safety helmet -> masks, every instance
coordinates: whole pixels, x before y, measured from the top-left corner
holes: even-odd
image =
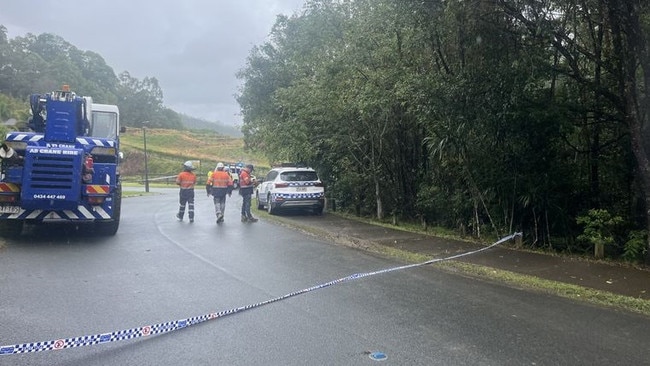
[[[190,170],[194,170],[194,167],[192,161],[186,161],[183,165],[184,169]]]
[[[223,170],[224,166],[225,165],[221,162],[219,162],[216,167],[216,170]]]

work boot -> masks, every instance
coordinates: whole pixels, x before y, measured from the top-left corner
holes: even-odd
[[[194,221],[193,217],[192,219],[191,217],[189,220],[190,223],[193,223]]]
[[[257,218],[250,216],[252,217],[248,217],[248,222],[257,222],[258,220]]]
[[[245,216],[241,216],[241,222],[247,222],[248,220],[249,219]]]
[[[176,216],[175,216],[178,221],[183,221],[183,218],[180,213],[177,213]]]

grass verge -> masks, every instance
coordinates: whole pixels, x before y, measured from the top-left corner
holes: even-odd
[[[516,273],[484,266],[455,261],[443,261],[435,264],[438,268],[446,272],[468,276],[481,280],[496,282],[509,286],[526,290],[549,294],[604,307],[627,311],[650,317],[650,301],[642,299],[619,295],[608,292]],[[295,228],[312,235],[330,240],[339,244],[353,247],[384,257],[393,258],[406,263],[422,263],[435,258],[430,256],[389,247],[370,242],[336,236],[322,230],[308,226],[296,224],[295,221],[285,219],[280,216],[269,215],[265,212],[260,211],[259,215],[287,226]]]
[[[464,275],[479,279],[501,283],[512,287],[555,295],[596,305],[633,312],[650,317],[650,301],[643,299],[630,297],[570,284],[543,279],[538,277],[525,275],[484,266],[455,261],[443,261],[435,264],[445,272]],[[407,263],[422,263],[435,258],[429,256],[379,245],[373,245],[364,247],[364,249],[385,257],[394,258]]]
[[[145,192],[145,188],[142,184],[127,182],[122,182],[122,198],[150,195],[155,195],[158,193],[152,192]],[[150,183],[149,186],[151,187],[164,188],[177,187],[171,185],[159,183]]]

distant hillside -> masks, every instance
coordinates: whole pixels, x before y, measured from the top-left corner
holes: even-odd
[[[218,122],[212,122],[190,116],[180,113],[181,119],[182,124],[188,129],[195,130],[205,130],[214,131],[222,135],[234,137],[244,137],[238,127],[228,126],[224,125]]]
[[[150,176],[155,177],[175,175],[179,172],[184,161],[191,160],[197,163],[197,175],[204,178],[208,171],[213,170],[217,162],[238,162],[251,163],[255,165],[257,173],[263,175],[268,169],[267,159],[261,154],[245,150],[243,139],[226,136],[207,130],[184,130],[148,128],[146,132],[147,158],[147,169]],[[120,168],[123,179],[127,180],[143,176],[145,171],[144,146],[144,130],[139,128],[127,128],[126,132],[120,134],[120,146],[124,156]]]

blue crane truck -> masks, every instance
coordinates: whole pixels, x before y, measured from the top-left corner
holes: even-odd
[[[99,235],[114,235],[119,228],[121,201],[119,135],[120,131],[118,106],[93,103],[92,98],[78,96],[65,84],[61,90],[45,94],[35,94],[30,96],[31,117],[28,122],[29,132],[16,131],[7,133],[0,147],[0,236],[17,236],[21,234],[24,224],[38,224],[56,222],[92,225],[90,230]]]

